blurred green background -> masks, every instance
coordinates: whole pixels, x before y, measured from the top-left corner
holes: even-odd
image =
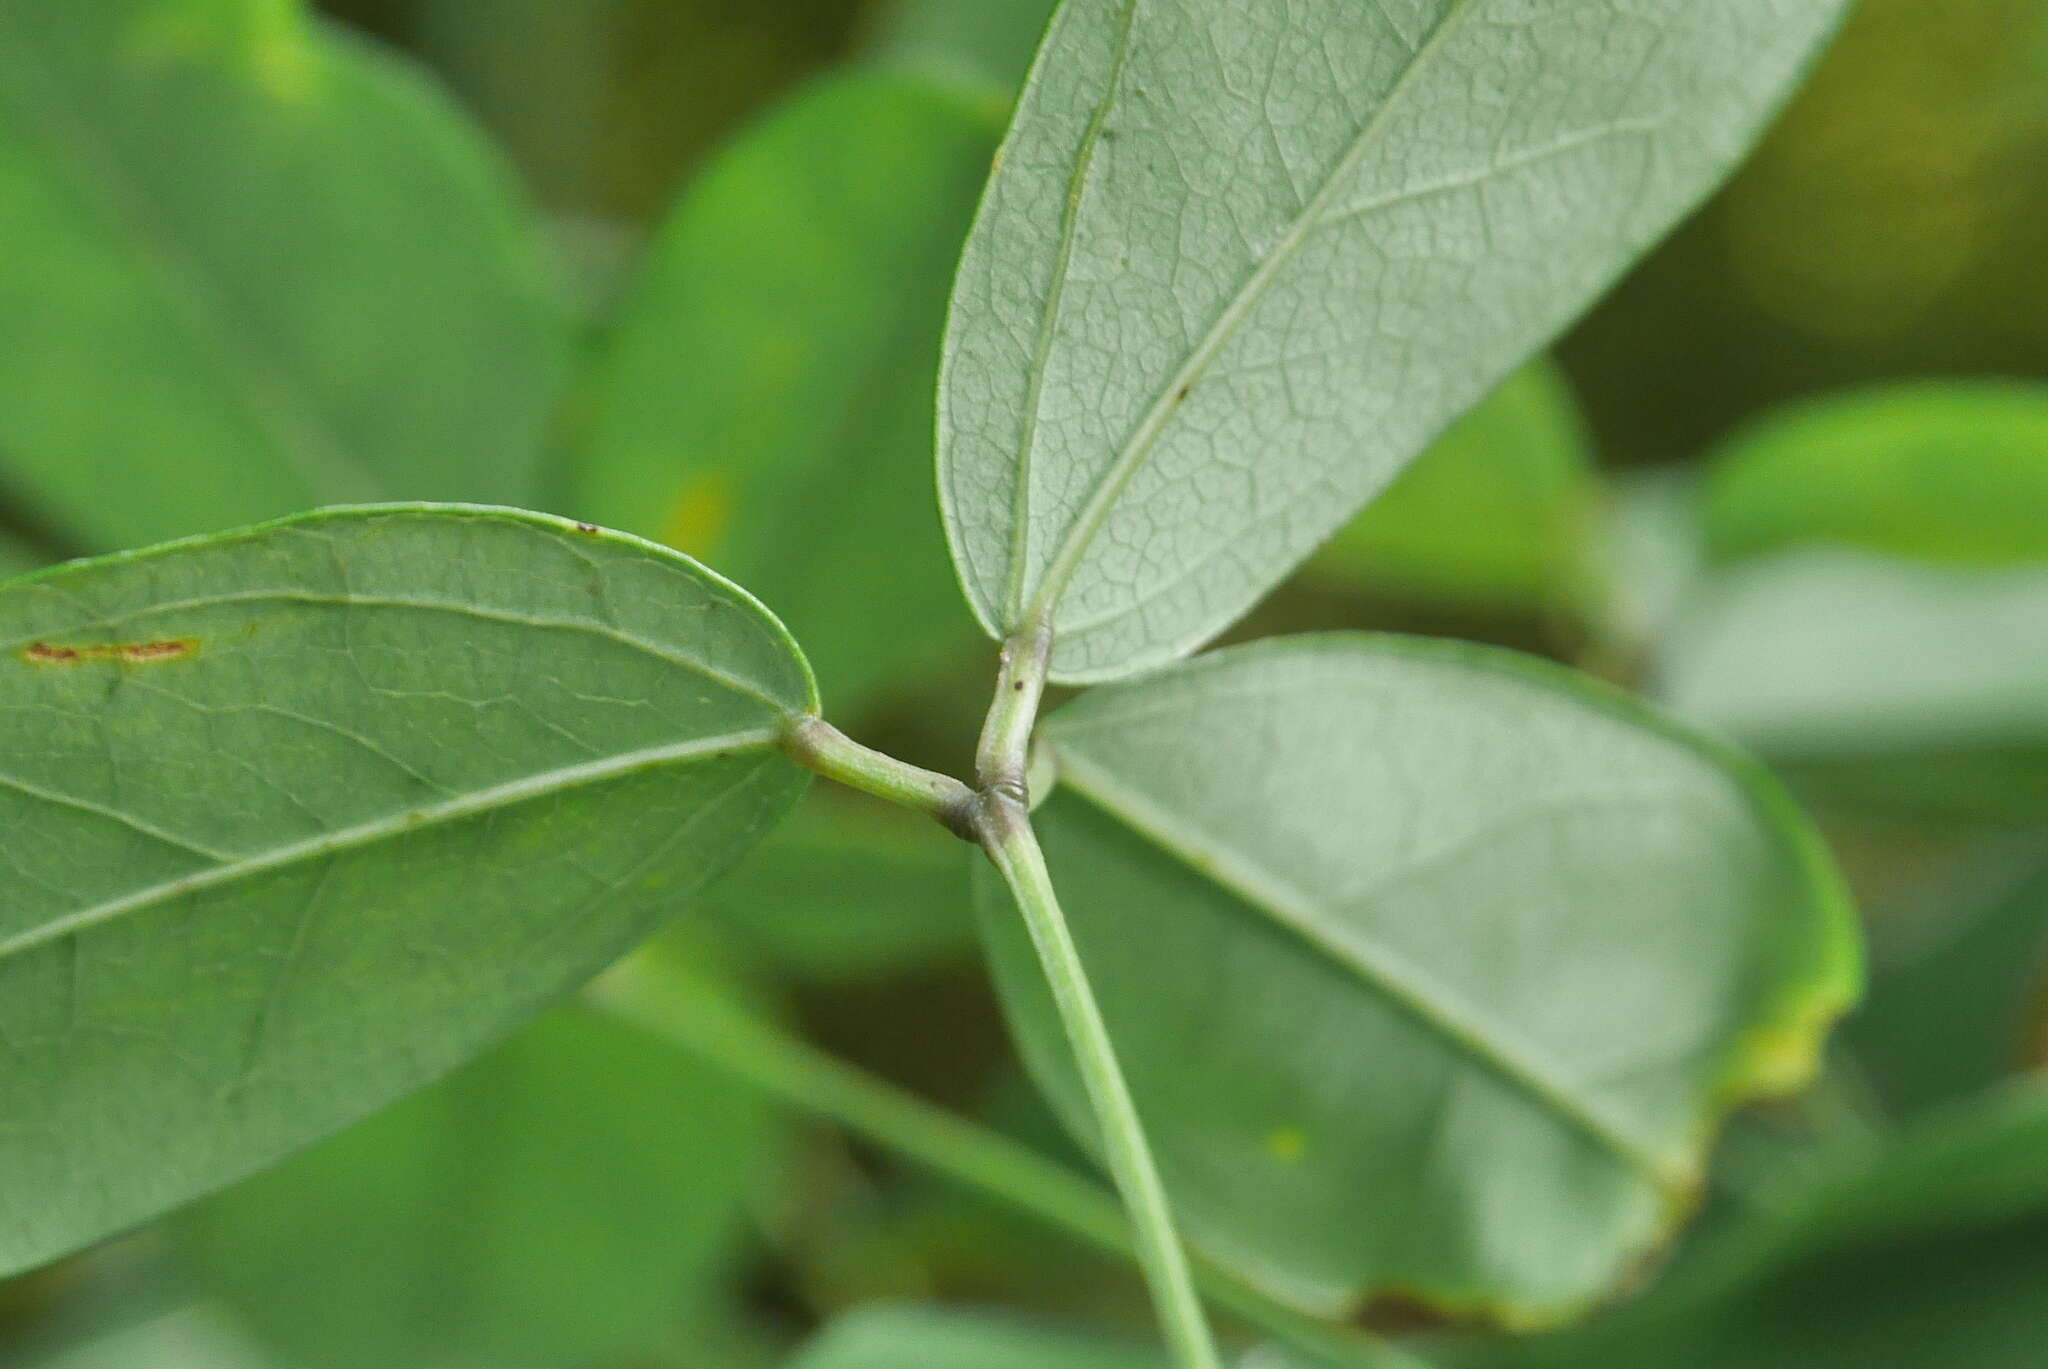
[[[912,760],[964,772],[991,666],[946,568],[930,486],[929,395],[950,268],[1046,0],[332,0],[311,39],[289,0],[0,0],[0,569],[12,570],[339,500],[414,497],[529,503],[669,540],[758,591],[814,652],[835,722]],[[1874,989],[1813,1098],[1737,1124],[1701,1235],[1656,1294],[1562,1343],[1505,1346],[1384,1306],[1370,1324],[1422,1333],[1448,1361],[1607,1364],[1723,1364],[2038,1365],[2048,1329],[2048,1120],[2023,1078],[2048,1062],[2048,5],[2039,0],[1869,0],[1744,171],[1541,361],[1509,382],[1232,637],[1344,625],[1465,636],[1542,652],[1641,689],[1762,753],[1822,817],[1871,919]],[[181,1369],[744,1369],[785,1363],[819,1328],[868,1305],[936,1301],[1009,1310],[1142,1343],[1146,1304],[1129,1271],[620,1031],[565,1009],[441,1087],[155,1229],[0,1287],[0,1363]],[[1016,1068],[971,938],[960,857],[943,836],[823,793],[676,938],[735,993],[851,1063],[1081,1165]],[[805,1352],[807,1369],[944,1361],[946,1325],[872,1310]],[[1142,1357],[1060,1344],[1017,1364],[1136,1365]],[[79,204],[161,232],[147,244],[83,231]],[[1788,1328],[1804,1314],[1875,1327],[1836,1341]],[[1831,1158],[1896,1134],[1898,1161]],[[1955,1192],[1938,1221],[1895,1195]]]

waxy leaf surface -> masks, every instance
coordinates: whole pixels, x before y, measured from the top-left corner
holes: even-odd
[[[8,241],[0,260],[0,474],[79,550],[112,550],[289,514],[314,505],[397,499],[535,501],[546,421],[555,400],[566,334],[533,237],[494,158],[446,101],[395,60],[324,29],[297,3],[284,0],[8,0],[0,5],[0,214]]]
[[[687,192],[656,240],[602,374],[595,432],[576,462],[574,512],[699,555],[764,595],[806,645],[836,711],[975,638],[951,577],[930,494],[931,414],[947,287],[999,130],[999,99],[900,74],[866,74],[809,88],[742,138]]]
[[[0,1129],[0,1271],[42,1262],[257,1169],[448,1071],[610,961],[736,858],[795,801],[805,778],[777,749],[786,716],[815,706],[805,665],[779,624],[743,592],[664,548],[559,520],[495,509],[399,507],[329,513],[54,570],[0,587],[0,1034],[9,1123]]]
[[[1236,618],[1392,478],[1431,439],[1562,328],[1728,172],[1839,19],[1841,0],[1637,0],[1625,5],[1492,0],[1300,0],[1069,0],[1054,18],[974,228],[956,285],[940,392],[940,486],[956,568],[983,625],[998,637],[1036,620],[1054,627],[1057,678],[1094,682],[1186,653]]]
[[[1528,1325],[1561,1318],[1602,1295],[1690,1209],[1719,1116],[1740,1100],[1797,1086],[1811,1074],[1821,1031],[1854,995],[1859,969],[1853,922],[1818,841],[1764,772],[1673,727],[1637,703],[1560,668],[1491,648],[1339,634],[1240,647],[1082,697],[1046,722],[1059,786],[1038,814],[1047,857],[1176,1205],[1196,1243],[1242,1276],[1312,1311],[1337,1316],[1384,1292]],[[1025,933],[997,883],[984,877],[978,906],[1026,1058],[1071,1127],[1086,1135],[1086,1106]]]

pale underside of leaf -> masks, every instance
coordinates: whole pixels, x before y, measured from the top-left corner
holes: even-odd
[[[1566,322],[1723,173],[1837,16],[1840,5],[1761,0],[1712,10],[1671,2],[1585,12],[1484,0],[1251,8],[1174,0],[1072,0],[1055,21],[961,267],[941,398],[941,485],[956,562],[983,624],[998,637],[1040,620],[1055,628],[1057,678],[1096,681],[1173,658],[1226,624],[1389,480],[1432,437]]]
[[[1710,1139],[1730,1105],[1797,1086],[1814,1069],[1821,1031],[1856,993],[1854,923],[1817,839],[1762,771],[1572,673],[1494,649],[1342,633],[1232,649],[1081,698],[1047,720],[1044,736],[1059,786],[1037,815],[1048,857],[1181,1218],[1208,1252],[1276,1296],[1329,1316],[1385,1291],[1523,1326],[1550,1324],[1589,1305],[1697,1201]],[[981,880],[976,904],[1026,1056],[1069,1122],[1085,1137],[1088,1117],[1021,931],[993,881]]]
[[[1058,762],[1058,780],[1191,870],[1225,887],[1264,917],[1283,927],[1373,993],[1397,1003],[1431,1031],[1583,1131],[1622,1162],[1675,1195],[1684,1195],[1699,1179],[1693,1163],[1669,1145],[1639,1134],[1634,1120],[1616,1116],[1605,1101],[1585,1091],[1558,1066],[1512,1040],[1506,1029],[1488,1021],[1485,1013],[1390,948],[1334,933],[1342,918],[1310,892],[1268,867],[1250,852],[1219,843],[1209,835],[1184,828],[1170,812],[1073,753],[1061,751]],[[1601,793],[1577,804],[1628,806],[1655,801],[1665,795]]]

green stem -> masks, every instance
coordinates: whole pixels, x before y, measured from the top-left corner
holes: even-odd
[[[1050,630],[1042,626],[1027,626],[1003,644],[995,694],[979,741],[976,778],[984,793],[1001,793],[1024,803],[1027,799],[1025,781],[1029,745],[1046,681],[1052,642]]]
[[[987,1194],[1104,1252],[1128,1258],[1134,1252],[1129,1224],[1113,1195],[1026,1147],[950,1113],[898,1087],[822,1052],[734,1001],[715,985],[699,982],[682,968],[641,956],[604,975],[585,992],[592,1004],[806,1114],[824,1119],[950,1179]],[[1350,1369],[1428,1369],[1409,1354],[1304,1317],[1212,1268],[1196,1273],[1208,1296],[1277,1339],[1329,1365]]]
[[[1132,1221],[1136,1256],[1144,1273],[1164,1331],[1182,1369],[1221,1369],[1219,1360],[1150,1148],[1076,947],[1054,893],[1050,877],[1022,802],[993,794],[984,801],[980,826],[984,846],[1012,891],[1038,953],[1093,1108],[1107,1165]]]
[[[960,780],[910,764],[853,741],[820,717],[805,716],[794,719],[783,734],[783,749],[800,764],[825,777],[890,802],[927,814],[967,841],[978,841],[973,824],[978,796]]]

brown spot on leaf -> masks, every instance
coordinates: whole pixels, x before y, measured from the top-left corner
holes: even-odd
[[[575,523],[576,530],[587,535],[595,535],[599,530],[596,525],[586,522],[579,521]]]
[[[190,637],[130,643],[99,644],[76,646],[35,642],[19,653],[26,662],[37,665],[72,665],[100,662],[142,665],[167,662],[190,657],[197,649],[198,642]]]

